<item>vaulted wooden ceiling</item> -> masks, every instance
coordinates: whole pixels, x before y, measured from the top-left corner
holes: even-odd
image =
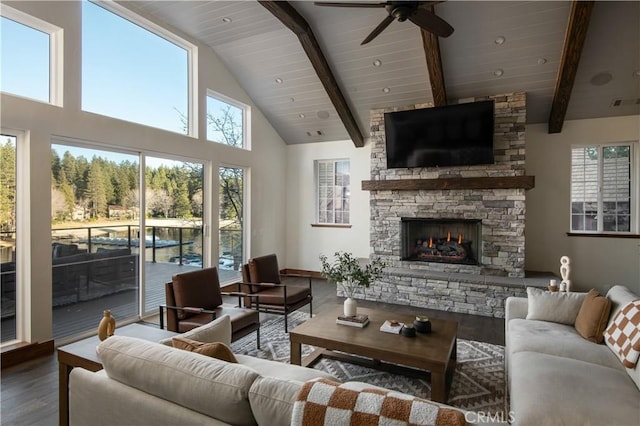
[[[385,9],[338,8],[320,7],[310,2],[261,2],[143,1],[131,5],[208,44],[217,53],[288,144],[349,139],[361,147],[369,132],[369,109],[420,103],[444,104],[466,98],[521,91],[527,92],[527,123],[548,123],[550,132],[561,132],[563,120],[640,114],[640,2],[517,2],[451,1],[438,4],[432,10],[456,29],[449,38],[438,38],[409,22],[394,22],[373,41],[363,47],[359,44],[386,15]]]

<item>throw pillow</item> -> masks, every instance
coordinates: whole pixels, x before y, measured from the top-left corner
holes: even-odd
[[[617,354],[625,367],[630,368],[634,368],[640,355],[640,298],[627,304],[619,311],[605,332],[604,336],[606,344],[613,352]]]
[[[294,403],[291,421],[291,426],[317,426],[339,424],[364,425],[378,424],[402,426],[419,425],[450,426],[461,426],[466,425],[465,417],[463,413],[452,408],[445,407],[429,401],[398,392],[375,387],[360,389],[357,383],[349,382],[340,384],[331,380],[320,378],[305,382],[299,392]]]
[[[604,338],[603,334],[608,321],[611,309],[611,301],[605,297],[599,294],[598,290],[591,289],[587,294],[584,300],[576,318],[575,325],[576,331],[584,338],[595,343],[599,344],[603,342]]]
[[[197,353],[222,360],[233,363],[237,363],[237,360],[229,347],[223,343],[218,342],[210,343],[205,343],[182,337],[175,337],[172,339],[173,347],[184,350]]]
[[[197,341],[209,343],[214,342],[221,342],[229,346],[231,343],[231,338],[232,332],[230,316],[228,315],[223,315],[209,323],[195,328],[180,335],[182,337],[192,339]],[[172,338],[168,338],[158,342],[172,347]]]
[[[574,325],[576,318],[584,300],[586,293],[580,293],[570,292],[566,293],[560,292],[549,292],[545,290],[532,287],[527,287],[528,307],[527,320],[536,320],[553,322],[570,325]]]

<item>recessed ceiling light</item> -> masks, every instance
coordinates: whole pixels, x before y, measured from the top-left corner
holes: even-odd
[[[223,16],[222,21],[226,23],[231,23],[232,21],[232,19],[228,17],[224,17]]]
[[[501,77],[504,73],[504,70],[502,69],[496,69],[493,73],[493,75],[497,77]]]
[[[322,110],[317,112],[317,117],[320,119],[328,119],[330,115],[331,114],[327,111]]]
[[[610,82],[613,78],[612,74],[608,72],[601,72],[596,74],[590,79],[590,83],[595,86],[601,86],[605,85]]]
[[[381,90],[385,93],[388,93],[392,90],[388,87],[385,87]]]
[[[502,45],[504,42],[505,44],[506,38],[503,36],[498,36],[494,41],[494,43],[498,45]]]
[[[288,99],[291,101],[289,102],[293,102],[296,100],[292,97]]]
[[[375,60],[374,60],[372,64],[373,64],[374,67],[380,67],[382,64],[381,60],[377,59]]]
[[[277,84],[281,84],[283,83],[283,79],[278,77],[278,78],[275,79],[275,81]]]
[[[298,115],[300,119],[305,118],[305,114],[303,113],[301,113]]]
[[[537,61],[537,62],[539,65],[543,65],[547,63],[547,59],[545,58],[539,58]]]
[[[633,74],[634,77],[639,78],[640,78],[640,69],[638,70],[636,70]]]

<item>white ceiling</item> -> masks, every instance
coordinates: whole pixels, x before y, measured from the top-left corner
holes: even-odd
[[[255,1],[134,1],[132,8],[141,10],[209,45],[227,66],[287,144],[350,139],[296,36],[266,9]],[[570,1],[447,1],[435,6],[436,13],[456,29],[449,38],[439,38],[447,97],[451,100],[522,91],[527,92],[527,123],[545,123],[549,117],[569,14]],[[394,22],[376,39],[362,47],[359,43],[387,16],[384,9],[318,7],[309,1],[290,2],[310,25],[354,114],[364,137],[369,135],[369,111],[376,108],[433,102],[420,30],[411,22]],[[596,2],[566,116],[566,120],[640,114],[640,77],[634,74],[640,70],[640,1],[608,2]],[[620,106],[612,107],[613,99],[627,99]],[[499,35],[506,39],[501,45],[494,42]],[[493,74],[498,68],[504,71],[500,78]],[[372,66],[376,58],[382,62],[381,67]],[[607,72],[612,78],[604,85],[597,84],[607,80]],[[224,17],[231,18],[232,23],[223,22]]]

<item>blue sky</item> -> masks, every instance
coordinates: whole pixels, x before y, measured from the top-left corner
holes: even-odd
[[[82,109],[88,111],[186,134],[178,112],[186,114],[188,109],[188,55],[186,50],[90,2],[82,1]],[[49,101],[49,38],[47,34],[3,17],[0,22],[1,67],[0,90],[47,102]]]

